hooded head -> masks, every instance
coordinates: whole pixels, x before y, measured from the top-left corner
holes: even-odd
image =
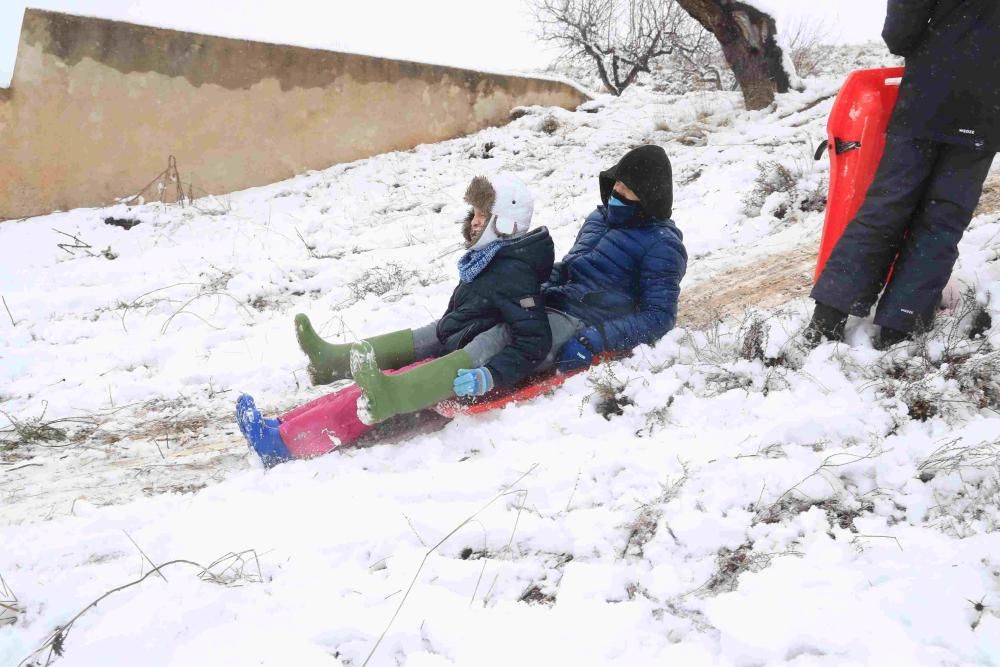
[[[672,171],[670,162],[664,150],[657,145],[645,145],[636,148],[625,154],[616,165],[600,173],[599,178],[601,199],[606,206],[616,181],[621,181],[638,196],[644,217],[666,220],[672,216]]]
[[[516,177],[508,174],[496,174],[489,176],[476,176],[470,183],[463,198],[469,205],[482,211],[486,217],[486,223],[478,235],[473,234],[471,225],[474,214],[474,210],[469,212],[464,222],[463,231],[467,247],[471,249],[478,249],[495,240],[513,238],[524,234],[529,230],[533,211],[533,197],[525,183]]]

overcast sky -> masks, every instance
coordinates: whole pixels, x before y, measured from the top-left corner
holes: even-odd
[[[551,61],[553,54],[534,42],[527,0],[326,0],[173,0],[0,0],[0,86],[7,85],[13,69],[21,20],[25,6],[218,35],[371,54],[434,63],[502,71],[542,68]],[[813,21],[822,21],[840,41],[854,42],[878,39],[885,10],[884,0],[759,0],[759,4],[774,7],[779,30],[806,15]]]

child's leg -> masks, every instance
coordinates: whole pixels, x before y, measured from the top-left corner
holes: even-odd
[[[316,333],[306,315],[298,314],[295,318],[296,337],[300,347],[310,360],[308,371],[314,384],[327,384],[350,376],[350,344],[332,344],[325,341]],[[413,332],[409,328],[365,339],[371,345],[380,368],[398,368],[413,362],[415,358]]]
[[[556,355],[563,344],[586,327],[583,321],[564,313],[548,308],[546,312],[552,335],[552,342],[551,347],[545,359],[536,367],[536,371],[547,370],[553,367]],[[511,343],[511,336],[509,328],[506,324],[499,324],[477,336],[467,345],[463,348],[471,357],[475,366],[482,366]]]
[[[438,321],[434,321],[426,325],[412,330],[414,353],[414,359],[417,361],[439,357],[444,355],[446,351],[437,336],[437,329]],[[380,366],[384,370],[388,370],[381,366]]]
[[[378,368],[371,346],[363,342],[355,345],[352,351],[351,366],[352,373],[363,394],[358,403],[358,416],[364,423],[373,424],[397,415],[419,411],[454,395],[453,384],[459,368],[475,368],[472,357],[463,349],[394,374],[384,374]]]

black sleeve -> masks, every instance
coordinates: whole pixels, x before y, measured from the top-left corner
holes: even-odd
[[[490,372],[497,387],[511,386],[528,375],[548,356],[552,343],[551,331],[540,291],[540,285],[533,272],[526,265],[522,270],[505,275],[512,278],[494,293],[494,304],[509,328],[511,336],[511,343],[488,361],[486,365]]]
[[[548,281],[544,284],[547,286],[554,286],[563,284],[565,281],[565,277],[563,273],[563,262],[554,262]]]
[[[918,47],[933,13],[938,0],[888,0],[886,17],[882,33],[882,37],[891,53],[906,57]]]

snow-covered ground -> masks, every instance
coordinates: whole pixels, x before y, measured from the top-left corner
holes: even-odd
[[[596,174],[636,144],[664,145],[675,165],[675,215],[691,257],[685,293],[725,293],[719,277],[765,272],[771,262],[816,246],[823,217],[810,196],[825,191],[828,164],[811,160],[840,78],[815,79],[765,112],[743,112],[738,92],[664,96],[642,86],[578,112],[535,108],[505,127],[307,174],[278,184],[194,203],[79,210],[0,224],[0,328],[0,428],[0,574],[21,612],[0,612],[0,664],[121,665],[798,665],[1000,665],[1000,325],[975,342],[964,338],[973,302],[953,299],[929,341],[882,354],[870,348],[871,322],[851,319],[848,344],[805,350],[798,341],[812,302],[773,289],[765,310],[718,302],[719,316],[687,301],[688,318],[656,346],[568,381],[557,393],[526,404],[267,471],[247,451],[232,418],[234,400],[246,390],[269,414],[323,395],[308,382],[292,330],[292,315],[306,311],[330,339],[344,340],[426,323],[442,313],[454,283],[463,190],[471,176],[501,167],[516,171],[536,192],[536,224],[549,226],[561,255],[598,199]],[[1000,323],[1000,213],[993,208],[973,220],[955,275]],[[768,161],[776,161],[795,177],[794,189],[745,202]],[[140,220],[129,230],[104,223],[108,217]]]

